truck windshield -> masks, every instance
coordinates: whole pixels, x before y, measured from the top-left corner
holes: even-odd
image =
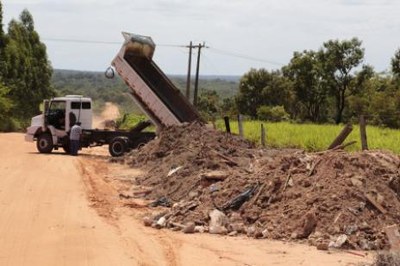
[[[65,101],[55,101],[51,102],[51,103],[49,111],[54,110],[64,110],[65,112],[66,105]]]
[[[65,116],[66,102],[64,101],[52,101],[50,105],[49,110],[47,116],[47,120],[49,124],[54,126],[56,128],[61,130],[65,129]]]

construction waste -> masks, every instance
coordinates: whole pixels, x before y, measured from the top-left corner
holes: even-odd
[[[135,168],[141,167],[146,170],[146,175],[136,179],[136,190],[134,194],[150,200],[153,212],[144,218],[145,225],[160,228],[169,228],[187,233],[204,232],[215,234],[226,234],[231,236],[242,234],[251,237],[290,240],[306,242],[320,249],[337,248],[368,250],[387,249],[391,247],[390,238],[395,239],[398,234],[397,226],[400,222],[400,157],[391,153],[380,151],[371,151],[350,153],[340,150],[332,150],[315,153],[307,153],[301,150],[289,149],[279,150],[255,148],[251,143],[237,136],[215,131],[194,123],[167,128],[154,140],[124,157],[124,162]]]

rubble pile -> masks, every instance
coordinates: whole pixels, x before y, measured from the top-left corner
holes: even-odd
[[[147,175],[136,179],[138,187],[144,191],[143,195],[152,202],[152,206],[165,206],[154,209],[158,212],[145,218],[145,224],[160,228],[167,227],[187,233],[200,232],[235,235],[242,234],[257,238],[288,239],[306,241],[322,250],[331,247],[368,250],[389,248],[389,243],[386,228],[400,223],[400,158],[390,153],[377,151],[369,152],[349,153],[337,150],[309,154],[299,150],[267,150],[255,149],[252,144],[236,136],[214,131],[197,124],[191,124],[180,127],[168,128],[160,134],[159,138],[151,142],[140,150],[127,155],[124,160],[133,167],[145,167]]]

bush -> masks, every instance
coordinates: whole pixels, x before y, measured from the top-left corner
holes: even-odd
[[[289,115],[285,110],[283,106],[276,106],[272,107],[263,105],[265,106],[262,106],[257,109],[257,113],[258,119],[263,120],[269,121],[276,122],[286,121],[289,120]]]
[[[25,124],[20,122],[13,118],[5,118],[7,119],[0,120],[0,132],[13,132],[22,131],[26,128],[24,126]]]

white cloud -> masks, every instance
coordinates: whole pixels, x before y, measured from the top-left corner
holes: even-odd
[[[380,70],[387,68],[391,57],[400,45],[400,17],[397,13],[400,8],[400,2],[392,0],[285,0],[204,0],[200,1],[176,0],[71,0],[67,1],[57,0],[2,0],[5,14],[5,21],[17,16],[25,6],[34,16],[36,28],[43,38],[64,38],[122,42],[120,31],[129,31],[151,36],[159,44],[186,44],[191,40],[198,42],[205,41],[209,46],[272,61],[287,63],[295,50],[317,49],[328,39],[341,39],[355,36],[361,39],[366,49],[366,61]],[[119,49],[119,45],[59,43],[46,41],[50,57],[55,68],[101,70],[105,68]],[[202,65],[203,74],[241,74],[251,67],[277,68],[275,65],[220,55],[204,49]],[[155,55],[155,59],[167,73],[186,73],[187,50],[182,48],[170,48],[158,45]]]

